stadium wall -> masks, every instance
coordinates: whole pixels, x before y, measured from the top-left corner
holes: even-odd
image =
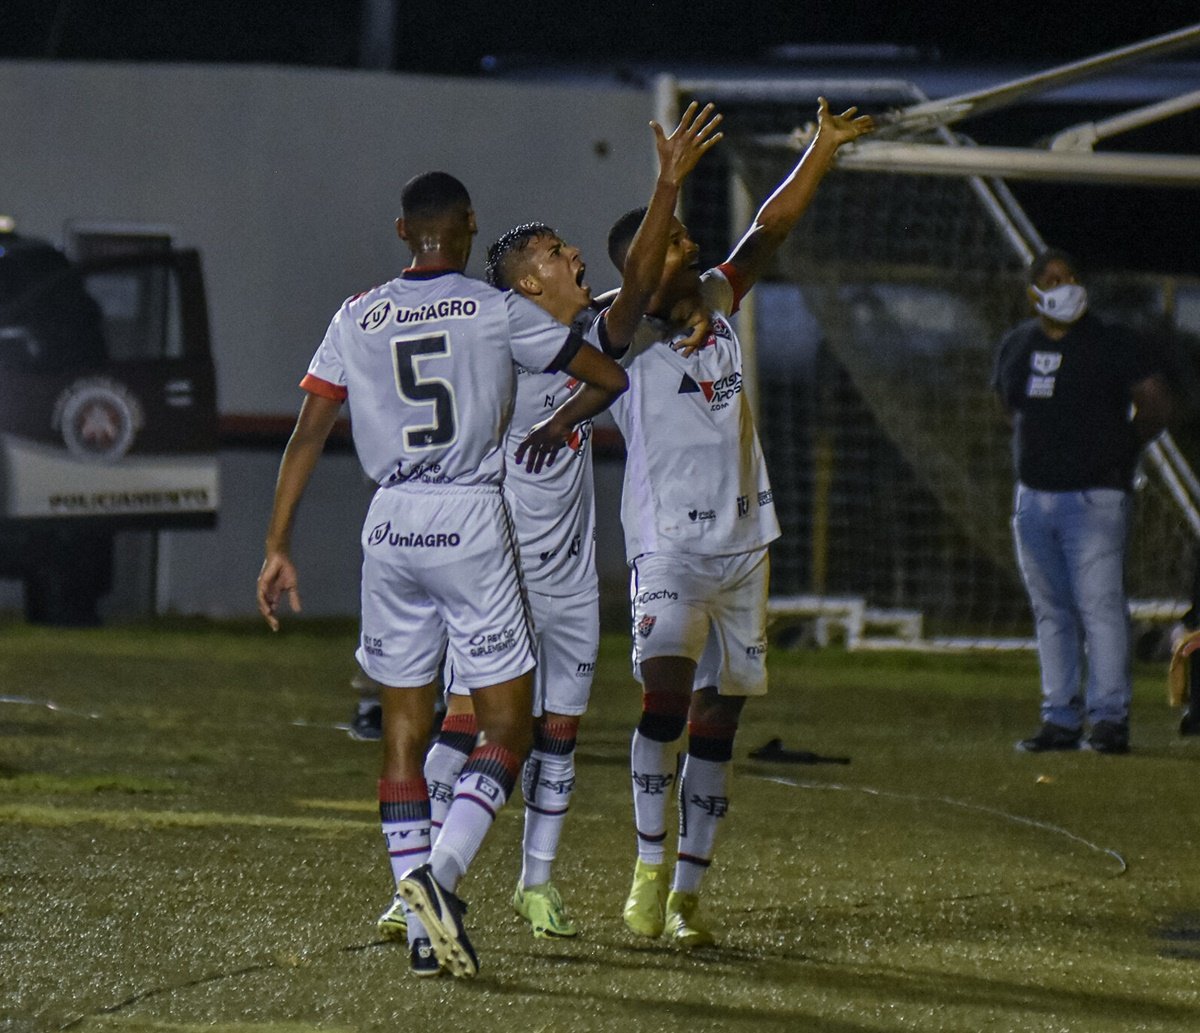
[[[654,180],[651,93],[613,86],[503,83],[373,72],[283,68],[0,61],[0,212],[14,217],[21,232],[58,242],[68,221],[168,227],[179,245],[198,248],[204,259],[222,418],[275,427],[292,419],[301,397],[296,384],[340,301],[396,274],[407,257],[392,228],[401,184],[415,172],[439,167],[460,176],[472,191],[481,230],[469,272],[481,275],[486,244],[514,223],[538,218],[555,226],[590,259],[589,279],[597,293],[617,282],[604,253],[607,227],[621,212],[645,201]],[[159,610],[227,616],[253,612],[252,585],[282,440],[277,433],[222,453],[223,503],[217,531],[160,533],[152,560],[126,563],[114,598],[112,611],[137,612],[149,589]],[[355,531],[365,506],[365,488],[352,455],[328,457],[304,506],[296,546],[300,560],[311,565],[304,602],[311,615],[355,614],[358,551]],[[605,549],[605,580],[623,582],[623,555]],[[0,609],[20,606],[20,585],[0,581]]]

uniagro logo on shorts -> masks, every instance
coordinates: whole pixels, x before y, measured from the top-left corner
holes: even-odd
[[[456,532],[401,533],[392,531],[390,521],[385,521],[372,529],[367,538],[368,546],[385,545],[397,548],[453,548],[461,544],[461,536]]]

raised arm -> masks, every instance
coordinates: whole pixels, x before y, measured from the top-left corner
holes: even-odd
[[[340,410],[340,401],[309,393],[303,402],[295,427],[283,454],[277,479],[273,506],[265,542],[265,559],[257,581],[258,609],[274,632],[280,628],[276,612],[281,595],[287,593],[289,605],[295,613],[301,610],[297,572],[290,556],[291,534],[298,505]]]
[[[723,119],[710,102],[701,111],[695,101],[688,107],[674,131],[668,137],[657,122],[649,123],[654,133],[659,165],[659,172],[649,206],[640,226],[630,245],[623,269],[622,285],[605,317],[605,329],[609,344],[618,354],[627,347],[661,278],[675,209],[682,184],[704,154],[724,137],[717,129]]]
[[[820,182],[830,167],[839,147],[875,129],[871,116],[856,116],[857,108],[849,108],[839,116],[831,114],[825,97],[818,98],[818,123],[816,133],[798,163],[760,208],[752,225],[733,250],[727,261],[736,268],[741,290],[748,290],[763,274],[773,256],[808,207]]]

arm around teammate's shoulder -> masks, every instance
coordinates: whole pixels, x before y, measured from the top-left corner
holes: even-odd
[[[565,367],[566,371],[579,380],[611,394],[610,403],[628,388],[628,375],[616,361],[596,348],[590,347],[581,347]]]
[[[569,438],[574,427],[606,410],[628,387],[628,375],[615,361],[594,347],[583,346],[563,369],[585,385],[554,411],[548,419],[535,426],[517,448],[513,457],[518,465],[524,465],[529,473],[538,473],[546,466],[552,465],[558,452]]]

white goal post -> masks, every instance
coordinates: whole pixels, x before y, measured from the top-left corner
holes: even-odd
[[[1200,105],[1198,93],[1072,135],[1055,150],[979,147],[947,126],[1070,80],[1200,43],[1200,25],[986,91],[932,102],[911,83],[892,79],[660,79],[657,85],[658,120],[667,125],[689,99],[715,100],[727,115],[727,140],[690,180],[684,214],[693,234],[717,258],[747,224],[755,203],[789,170],[806,139],[789,120],[814,108],[817,95],[883,114],[884,131],[845,148],[815,203],[740,316],[750,395],[757,410],[785,536],[773,549],[771,614],[779,620],[805,621],[818,645],[838,640],[850,648],[1032,648],[1031,619],[1015,565],[1009,529],[1012,483],[1008,436],[988,387],[993,348],[1003,329],[1020,319],[1023,269],[1045,243],[1003,181],[1016,178],[1188,188],[1200,187],[1200,156],[1096,153],[1083,143]],[[1129,564],[1132,619],[1150,624],[1176,621],[1189,606],[1200,537],[1200,484],[1177,444],[1166,434],[1145,451]],[[1092,291],[1098,307],[1146,329],[1164,327],[1200,343],[1200,280],[1130,274],[1097,278]]]

